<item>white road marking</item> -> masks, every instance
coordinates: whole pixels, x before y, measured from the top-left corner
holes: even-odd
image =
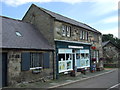
[[[106,90],[109,90],[116,87],[120,85],[120,83],[117,84],[113,86]]]

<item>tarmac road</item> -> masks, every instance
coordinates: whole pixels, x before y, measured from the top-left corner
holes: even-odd
[[[78,82],[74,83],[59,87],[60,88],[105,88],[109,90],[112,90],[112,88],[118,88],[120,84],[118,82],[118,71],[116,68],[116,70],[110,73],[99,76],[93,78]]]

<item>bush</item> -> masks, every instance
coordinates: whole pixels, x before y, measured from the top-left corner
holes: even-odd
[[[118,64],[104,64],[104,68],[118,68]]]

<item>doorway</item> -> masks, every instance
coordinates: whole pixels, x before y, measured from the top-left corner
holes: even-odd
[[[7,85],[7,53],[2,53],[2,87],[8,86]]]

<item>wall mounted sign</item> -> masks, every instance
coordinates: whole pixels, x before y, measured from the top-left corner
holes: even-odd
[[[64,53],[69,53],[70,54],[71,53],[72,55],[72,49],[58,49],[58,52],[59,54]]]
[[[68,48],[78,48],[76,49],[80,48],[78,49],[83,49],[83,46],[68,46]]]
[[[94,50],[97,48],[94,46],[90,47]]]
[[[80,50],[80,53],[89,53],[89,50]]]

